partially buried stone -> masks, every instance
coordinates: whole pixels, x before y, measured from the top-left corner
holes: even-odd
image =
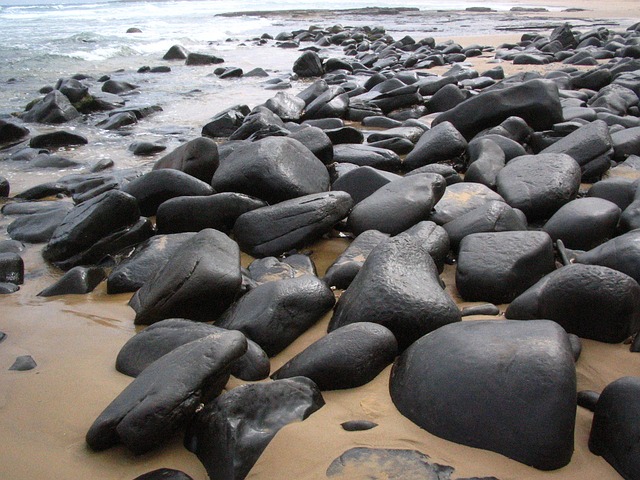
[[[352,421],[343,422],[341,425],[344,430],[352,432],[355,431],[364,431],[369,430],[378,426],[375,422],[373,422],[366,420],[350,420]]]
[[[578,263],[592,265],[602,265],[624,273],[640,282],[640,229],[636,229],[613,238],[602,244],[586,252],[577,252],[574,259]]]
[[[136,477],[132,480],[193,480],[192,477],[181,471],[167,468],[163,468],[151,471]]]
[[[308,255],[302,254],[294,254],[285,257],[281,260],[274,257],[267,257],[256,259],[249,265],[248,269],[251,279],[258,284],[289,278],[293,278],[308,275],[317,275],[316,267],[312,259]]]
[[[196,454],[205,467],[211,480],[240,480],[244,479],[276,433],[289,423],[302,421],[322,407],[324,403],[321,393],[312,381],[303,377],[241,386],[227,392],[208,404],[196,416],[185,435],[185,447]]]
[[[60,130],[49,133],[39,135],[32,137],[29,144],[31,148],[56,148],[70,146],[84,145],[88,143],[87,137],[71,132]]]
[[[403,415],[432,434],[457,443],[498,452],[510,458],[542,470],[553,470],[568,465],[573,452],[576,405],[576,371],[570,344],[566,332],[553,321],[539,320],[527,323],[490,320],[454,323],[444,326],[418,340],[397,359],[391,372],[390,391],[393,402]]]
[[[217,144],[209,138],[199,137],[184,144],[158,160],[153,166],[153,170],[166,169],[166,168],[179,170],[209,184],[219,164],[219,158]]]
[[[106,273],[102,267],[87,267],[77,266],[68,271],[54,284],[41,291],[37,296],[46,297],[69,294],[84,294],[92,292],[99,283],[106,278]]]
[[[93,423],[86,435],[86,441],[90,448],[97,451],[106,449],[121,443],[136,454],[145,453],[159,446],[185,427],[195,413],[201,403],[216,397],[228,381],[230,364],[244,354],[247,348],[246,339],[238,332],[228,332],[209,335],[178,347],[149,366],[112,401]]]
[[[48,242],[54,232],[62,222],[71,209],[73,205],[61,202],[58,208],[48,210],[41,212],[24,215],[16,219],[7,226],[7,232],[12,239],[33,243],[43,243]]]
[[[0,282],[0,295],[9,294],[17,292],[20,288],[19,286],[13,283],[7,282]]]
[[[34,359],[29,355],[24,355],[16,358],[15,362],[11,366],[8,370],[17,371],[26,371],[34,369],[37,365]]]
[[[18,253],[10,252],[0,253],[0,282],[7,283],[11,283],[17,285],[23,284],[24,280],[24,262],[22,258]]]

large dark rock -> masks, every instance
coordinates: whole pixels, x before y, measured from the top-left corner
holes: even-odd
[[[514,116],[520,117],[535,130],[551,129],[553,124],[563,121],[562,109],[556,84],[548,80],[535,79],[510,87],[493,91],[486,91],[463,102],[451,109],[439,115],[431,125],[435,126],[444,122],[450,122],[468,140],[484,129],[497,125],[509,117]]]
[[[328,268],[323,279],[329,286],[341,289],[346,289],[350,284],[360,270],[366,259],[372,250],[379,244],[389,238],[389,235],[375,230],[370,230],[360,233]]]
[[[268,282],[307,275],[312,275],[317,276],[317,271],[313,260],[306,254],[298,253],[286,256],[281,260],[275,257],[267,257],[255,259],[248,267],[249,277],[257,285]]]
[[[162,203],[158,208],[156,215],[156,224],[159,233],[197,232],[206,228],[212,228],[226,233],[230,232],[237,218],[248,211],[267,206],[266,202],[240,193],[226,192],[207,196],[183,196],[170,199]]]
[[[185,447],[196,454],[205,467],[210,480],[240,480],[244,479],[267,446],[280,429],[290,423],[304,420],[324,405],[324,399],[315,384],[307,378],[300,377],[264,383],[240,386],[222,395],[214,401],[209,403],[199,412],[190,426],[185,437]]]
[[[430,220],[440,225],[443,225],[470,212],[475,209],[483,206],[490,202],[499,201],[504,202],[504,200],[499,194],[482,184],[470,182],[460,182],[447,187],[443,196],[435,206],[432,214]]]
[[[7,226],[7,233],[12,239],[23,241],[30,243],[43,243],[48,242],[50,238],[72,208],[71,204],[61,203],[57,208],[37,213],[27,214],[16,219]]]
[[[524,212],[528,219],[543,219],[548,218],[556,212],[562,206],[575,198],[580,187],[581,175],[580,167],[573,158],[565,154],[540,154],[522,156],[512,160],[497,174],[497,191],[509,205]]]
[[[251,111],[247,105],[235,105],[216,114],[202,129],[202,135],[205,136],[214,138],[223,137],[228,137],[234,133],[242,124],[245,118]]]
[[[185,473],[181,471],[173,469],[165,468],[160,468],[162,469],[157,469],[138,476],[132,480],[193,480],[193,478]]]
[[[238,332],[224,332],[210,335],[178,347],[149,366],[111,402],[93,423],[86,435],[86,443],[94,450],[104,450],[121,442],[137,455],[155,449],[182,429],[191,419],[201,403],[210,400],[219,394],[228,380],[230,365],[245,353],[247,346],[245,337]]]
[[[469,145],[468,151],[470,164],[465,173],[465,181],[483,184],[492,189],[496,189],[496,181],[498,173],[505,165],[505,153],[496,142],[489,138],[480,137],[473,140]]]
[[[465,151],[467,147],[467,142],[454,125],[449,122],[442,122],[424,133],[417,142],[415,148],[406,156],[403,167],[407,170],[412,170],[430,164],[448,160],[452,160],[462,155]]]
[[[151,324],[167,318],[186,318],[199,321],[210,321],[216,319],[232,302],[241,285],[240,254],[237,244],[221,232],[211,229],[205,229],[188,239],[156,275],[139,289],[129,303],[136,311],[135,324]]]
[[[636,480],[640,471],[640,426],[637,420],[640,416],[640,377],[634,377],[626,376],[618,379],[608,385],[602,392],[595,406],[594,415],[589,440],[589,448],[592,453],[602,456],[624,479]]]
[[[611,137],[614,150],[614,159],[617,161],[623,161],[628,157],[632,155],[640,155],[640,127],[634,127],[618,131],[612,134]]]
[[[139,87],[138,86],[125,81],[120,81],[109,79],[103,83],[101,88],[102,92],[104,92],[118,95],[121,94],[131,92]]]
[[[152,279],[159,270],[163,268],[167,261],[175,255],[186,240],[192,237],[195,233],[181,233],[166,235],[155,235],[136,246],[132,253],[113,268],[107,279],[107,293],[112,294],[133,292],[141,288],[143,284]]]
[[[189,53],[183,46],[179,45],[172,45],[163,57],[163,60],[186,60]]]
[[[347,113],[349,105],[349,96],[345,90],[339,86],[329,86],[328,89],[321,94],[310,103],[306,107],[303,117],[304,120],[331,118],[344,118]]]
[[[349,324],[366,321],[381,324],[393,332],[397,339],[399,348],[403,350],[420,337],[446,324],[461,321],[460,312],[452,299],[442,288],[435,263],[427,251],[422,248],[416,240],[407,235],[400,235],[377,246],[369,255],[361,269],[349,287],[340,297],[329,325],[329,332]]]
[[[275,96],[267,100],[264,105],[284,121],[290,121],[295,122],[299,121],[306,106],[304,100],[299,97],[283,92],[278,92]]]
[[[576,262],[581,264],[605,266],[624,273],[630,276],[638,282],[640,282],[640,229],[636,229],[611,239],[604,243],[586,252],[578,252],[575,258]]]
[[[305,126],[304,128],[300,128],[289,135],[289,137],[300,142],[307,148],[325,165],[330,164],[333,160],[333,145],[328,135],[320,128],[313,126]]]
[[[464,237],[460,244],[456,274],[456,287],[462,298],[467,301],[483,301],[499,304],[510,302],[546,275],[555,270],[553,246],[551,238],[544,232],[513,231],[509,232],[474,233]]]
[[[396,153],[390,150],[369,145],[359,144],[340,144],[334,146],[334,152],[333,161],[340,163],[349,163],[361,166],[367,166],[378,169],[387,171],[396,172],[400,170],[402,166],[402,160]]]
[[[397,342],[393,333],[383,326],[375,323],[361,322],[344,326],[331,332],[292,358],[272,375],[273,380],[300,376],[310,378],[322,390],[330,390],[354,388],[366,384],[374,378],[385,368],[393,362],[397,353]]]
[[[473,233],[515,231],[527,230],[527,223],[526,218],[522,212],[517,211],[507,204],[501,201],[490,201],[444,224],[443,227],[448,234],[450,243],[453,250],[457,251],[462,240],[468,235]]]
[[[314,324],[333,307],[335,300],[332,290],[322,281],[311,274],[299,277],[279,280],[262,284],[252,289],[231,306],[215,323],[219,327],[240,331],[263,348],[270,357],[279,353]]]
[[[18,253],[12,252],[6,252],[4,253],[0,253],[0,283],[11,283],[17,285],[23,284],[24,280],[24,262],[22,258]]]
[[[42,253],[45,260],[55,263],[64,261],[94,247],[97,242],[110,235],[134,225],[140,219],[140,213],[136,199],[127,193],[117,190],[110,190],[76,206],[67,214],[60,225],[56,228]]]
[[[247,212],[241,215],[236,222],[233,231],[235,237],[243,251],[257,257],[271,256],[278,255],[316,240],[331,229],[337,222],[346,217],[353,205],[351,197],[345,192],[336,191],[304,196]]]
[[[136,377],[146,368],[158,359],[182,345],[209,335],[227,332],[227,330],[206,323],[196,322],[190,320],[174,318],[161,321],[149,326],[133,337],[121,348],[116,359],[116,369],[123,374]],[[253,341],[247,339],[247,350],[245,354],[233,361],[229,368],[229,372],[236,377],[246,381],[256,381],[266,378],[270,371],[270,362],[263,350]]]
[[[390,384],[391,398],[401,413],[428,432],[454,442],[497,452],[515,460],[542,470],[558,469],[568,464],[573,453],[576,406],[576,372],[570,343],[566,332],[554,322],[543,320],[529,322],[501,321],[490,320],[457,323],[444,326],[417,341],[398,358],[392,370]]]
[[[27,128],[12,122],[8,121],[4,119],[0,119],[0,145],[4,146],[20,142],[28,136],[30,132]]]
[[[544,318],[556,321],[568,332],[581,337],[608,343],[621,343],[640,329],[640,287],[634,279],[623,273],[603,266],[574,264],[559,269],[546,276],[515,299],[504,313],[507,318],[525,320]]]
[[[155,215],[160,204],[172,198],[186,196],[206,196],[215,193],[210,185],[188,174],[181,171],[167,168],[163,169],[153,170],[135,179],[124,186],[122,190],[132,196],[137,200],[140,209],[140,213],[145,216],[150,216]]]
[[[591,161],[608,152],[612,146],[612,141],[608,126],[603,120],[596,120],[581,127],[544,149],[541,153],[563,153],[571,156],[582,168]]]
[[[272,204],[294,198],[325,191],[329,189],[329,175],[325,166],[309,149],[294,139],[283,137],[269,137],[236,149],[222,162],[213,177],[212,184],[217,192],[230,191],[242,193],[262,199]]]
[[[293,68],[293,72],[297,74],[300,78],[318,77],[322,76],[324,73],[322,62],[318,54],[312,51],[305,51],[294,63]]]
[[[356,168],[347,172],[336,179],[330,188],[335,191],[344,191],[350,194],[355,204],[363,200],[383,186],[392,181],[401,178],[398,175],[371,167],[366,166]]]
[[[632,178],[618,177],[609,177],[601,180],[593,184],[587,193],[587,197],[593,197],[608,200],[614,203],[622,210],[626,209],[634,200],[635,194],[639,183]]]
[[[412,237],[423,249],[429,253],[434,261],[439,272],[442,273],[446,259],[450,250],[450,242],[447,232],[440,226],[431,221],[421,221],[403,232],[403,234]]]
[[[212,139],[201,137],[190,141],[174,150],[157,161],[153,167],[154,170],[168,168],[179,170],[205,182],[209,184],[219,164],[218,151],[217,145]]]
[[[3,176],[0,176],[0,198],[5,198],[9,197],[10,189],[10,183],[8,179]]]
[[[66,272],[57,282],[41,291],[37,296],[46,297],[71,294],[84,294],[92,292],[98,284],[106,278],[106,274],[103,268],[94,266],[88,267],[77,266]]]
[[[614,237],[621,213],[620,208],[610,201],[595,197],[575,199],[561,207],[545,224],[543,228],[551,237],[554,241],[561,240],[568,249],[589,250]]]
[[[262,132],[269,134],[272,132],[280,133],[281,135],[288,134],[288,130],[285,129],[283,121],[277,115],[267,108],[263,106],[258,106],[252,110],[245,116],[240,126],[229,137],[230,140],[245,140],[250,138],[254,135],[258,135]]]
[[[383,186],[354,206],[347,223],[348,228],[357,235],[367,230],[376,230],[393,235],[398,234],[429,217],[434,206],[444,194],[446,187],[446,183],[442,175],[425,173],[401,178],[394,180]]]
[[[26,122],[32,122],[56,124],[64,123],[77,118],[80,114],[73,106],[67,98],[67,97],[57,90],[53,90],[42,99],[35,104],[26,112],[22,115],[22,119]]]

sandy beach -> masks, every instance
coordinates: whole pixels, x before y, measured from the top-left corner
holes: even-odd
[[[200,461],[183,447],[181,437],[173,438],[163,449],[136,457],[121,446],[96,454],[85,445],[85,434],[96,417],[133,379],[117,372],[113,366],[119,349],[141,328],[133,325],[135,313],[127,304],[131,294],[107,295],[105,282],[90,294],[43,298],[36,295],[62,275],[59,270],[45,263],[41,256],[42,245],[31,245],[22,253],[25,263],[25,282],[17,293],[0,297],[0,330],[8,336],[0,343],[0,436],[4,439],[0,448],[0,478],[10,480],[63,478],[68,479],[127,480],[157,468],[178,468],[198,480],[208,478]],[[495,453],[448,442],[421,429],[399,413],[390,399],[388,386],[391,367],[387,368],[373,381],[362,387],[348,390],[323,392],[326,405],[305,421],[289,425],[276,435],[247,477],[254,480],[321,480],[332,461],[351,447],[370,447],[417,450],[429,456],[433,462],[455,468],[451,477],[495,477],[501,480],[614,480],[622,477],[601,457],[591,454],[587,446],[593,413],[577,407],[574,454],[569,466],[545,473]],[[612,21],[626,26],[640,20],[640,1],[618,0],[607,2],[596,0],[511,0],[509,4],[548,7],[554,11],[512,14],[543,25],[573,20],[595,25]],[[576,365],[578,389],[601,391],[607,384],[624,375],[640,376],[640,354],[629,352],[629,345],[583,340],[582,354]],[[347,239],[335,237],[308,246],[320,277],[348,244]],[[285,350],[271,359],[272,373],[294,355],[326,334],[330,313]],[[463,45],[477,44],[494,46],[519,40],[524,31],[507,31],[501,36],[450,36],[444,31],[432,33],[437,41],[452,39]],[[474,304],[463,302],[455,289],[455,266],[448,265],[442,277],[450,294],[461,307]],[[346,432],[340,424],[349,420],[368,420],[379,424],[375,429],[357,432]],[[32,355],[38,367],[26,372],[8,371],[17,356]],[[536,67],[501,63],[507,75],[525,70],[549,71],[560,68],[559,63]],[[491,54],[467,60],[472,67],[481,72],[496,65]],[[309,24],[336,24],[340,18],[309,15]],[[371,478],[364,468],[340,478],[353,480]],[[6,227],[13,218],[3,216],[0,220],[1,238],[6,238]],[[226,389],[245,383],[232,377]],[[242,265],[246,267],[252,259],[243,253]],[[467,321],[496,317],[473,316],[463,319]],[[432,73],[443,73],[447,68],[432,69]],[[245,101],[235,97],[230,104]]]

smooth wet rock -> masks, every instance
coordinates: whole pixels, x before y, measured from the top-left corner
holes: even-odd
[[[102,84],[101,91],[117,95],[130,92],[138,88],[138,86],[124,81],[108,80]]]
[[[62,204],[57,208],[45,211],[39,213],[27,214],[16,219],[7,226],[7,233],[12,239],[23,241],[30,243],[44,243],[48,242],[50,238],[72,208],[71,204]]]
[[[134,155],[141,156],[150,156],[163,151],[167,148],[166,146],[161,144],[149,142],[135,142],[130,144],[128,148]]]
[[[369,430],[378,426],[375,422],[373,422],[366,420],[353,420],[351,421],[346,421],[341,424],[342,428],[346,431],[364,431]]]
[[[299,121],[306,106],[305,101],[296,96],[282,92],[278,92],[275,96],[267,100],[264,105],[270,110],[280,117],[284,121],[291,121],[295,122]]]
[[[636,421],[640,413],[640,402],[638,401],[640,392],[640,377],[627,376],[618,379],[608,385],[602,392],[595,407],[589,440],[589,448],[592,453],[602,456],[624,479],[636,479],[640,470],[640,445],[638,441],[640,434],[640,427]]]
[[[589,250],[616,236],[616,230],[621,212],[619,207],[610,201],[594,197],[590,198],[586,197],[573,200],[562,207],[545,223],[543,230],[549,234],[554,241],[561,240],[567,248],[581,250]]]
[[[43,99],[34,104],[30,109],[22,115],[22,119],[26,122],[31,122],[57,124],[64,123],[77,118],[80,114],[69,101],[66,96],[59,91],[55,90],[46,95]]]
[[[116,359],[116,369],[123,374],[136,377],[153,362],[182,345],[209,335],[223,333],[227,330],[206,323],[196,322],[185,319],[174,318],[163,320],[147,327],[133,337],[121,348]],[[270,362],[263,350],[253,341],[247,339],[247,350],[245,354],[233,361],[229,368],[229,372],[236,377],[246,381],[256,381],[266,378],[270,371]]]
[[[86,294],[92,292],[98,284],[106,278],[106,273],[102,267],[85,267],[79,266],[71,269],[64,274],[57,282],[41,291],[37,296],[47,297],[70,294]]]
[[[148,325],[167,318],[187,318],[199,321],[210,321],[216,319],[232,302],[241,285],[240,254],[237,244],[223,233],[212,229],[204,229],[183,243],[179,249],[156,275],[139,289],[129,303],[136,311],[135,323]]]
[[[396,172],[400,170],[402,165],[402,160],[396,153],[390,150],[369,145],[363,144],[340,144],[334,146],[334,150],[333,161],[341,163],[351,163],[362,167],[366,166],[378,169],[392,172]]]
[[[90,448],[96,451],[104,450],[121,443],[136,454],[142,454],[158,447],[185,427],[194,415],[200,404],[214,398],[221,392],[228,379],[230,365],[245,353],[247,346],[245,337],[236,331],[210,335],[178,347],[149,366],[111,402],[93,423],[86,435],[86,441]]]
[[[397,359],[392,370],[390,382],[391,398],[401,413],[422,428],[435,435],[457,443],[493,451],[541,470],[553,470],[568,465],[573,452],[576,405],[576,371],[570,344],[566,332],[554,322],[543,320],[527,322],[489,320],[457,323],[444,326],[418,340]]]
[[[309,149],[294,139],[283,137],[268,137],[237,149],[224,160],[213,176],[212,185],[217,192],[232,191],[256,197],[273,204],[286,200],[325,191],[329,189],[329,175],[324,165]]]
[[[228,108],[218,113],[203,127],[202,132],[203,136],[215,138],[222,137],[228,137],[234,133],[242,124],[246,117],[251,111],[247,105],[242,105],[238,104]]]
[[[615,132],[611,136],[614,152],[614,159],[617,161],[623,161],[628,157],[632,155],[640,155],[640,127],[632,127],[634,128],[629,128]]]
[[[133,251],[113,268],[107,279],[107,293],[112,294],[133,292],[141,288],[143,284],[152,279],[159,270],[164,267],[168,260],[178,253],[182,244],[188,239],[193,237],[195,233],[164,234],[155,235],[136,246]]]
[[[95,246],[96,243],[109,235],[132,226],[140,217],[137,200],[132,196],[119,190],[110,190],[76,206],[66,215],[62,222],[53,233],[42,253],[45,260],[55,263],[64,261]]]
[[[122,191],[132,196],[136,199],[142,215],[147,216],[155,215],[160,204],[172,198],[186,196],[205,196],[213,194],[214,192],[210,185],[188,174],[178,170],[167,168],[163,169],[153,170],[133,180],[123,187]]]
[[[407,235],[400,235],[380,244],[370,253],[361,269],[349,287],[340,297],[329,325],[329,332],[353,323],[364,321],[378,323],[390,329],[396,337],[400,350],[404,350],[417,339],[443,325],[461,320],[458,308],[440,284],[437,268],[431,256],[414,239]]]
[[[205,467],[210,480],[240,480],[244,479],[276,433],[287,424],[304,420],[324,405],[324,400],[319,390],[312,381],[303,377],[266,383],[243,385],[227,392],[208,404],[199,412],[190,426],[185,437],[185,447],[196,454]]]
[[[161,468],[146,473],[136,477],[132,480],[193,480],[193,478],[185,473],[181,471],[173,469],[165,468]]]
[[[372,380],[385,368],[393,362],[397,353],[397,342],[392,332],[383,326],[375,323],[361,322],[344,326],[331,332],[292,358],[272,375],[273,380],[301,376],[309,378],[322,390],[332,390],[353,388],[361,386]]]
[[[592,412],[594,411],[600,396],[600,393],[594,391],[588,390],[582,390],[577,392],[577,405],[587,409]]]
[[[10,252],[0,253],[0,282],[5,283],[11,283],[16,285],[20,285],[24,283],[24,262],[22,258],[18,253]]]
[[[306,128],[302,128],[290,134],[289,137],[300,142],[307,148],[325,165],[330,164],[333,160],[333,145],[330,138],[322,129],[312,126],[307,126]]]
[[[612,177],[603,179],[593,184],[587,193],[587,197],[592,197],[604,199],[613,202],[622,210],[626,209],[633,201],[638,184],[632,179],[621,177]]]
[[[14,371],[28,371],[34,369],[37,365],[35,361],[31,355],[23,355],[17,357],[13,364],[9,368],[9,370]]]
[[[599,265],[611,268],[627,274],[638,282],[640,282],[640,229],[636,229],[613,238],[602,244],[586,252],[577,252],[575,259],[577,263],[592,265]]]
[[[317,239],[329,231],[337,222],[346,217],[353,205],[352,199],[346,192],[334,191],[300,197],[250,211],[241,215],[236,222],[233,231],[242,251],[257,257],[261,257],[279,255],[292,249],[301,247]]]
[[[184,144],[158,160],[153,166],[153,170],[167,168],[179,170],[192,176],[209,184],[219,164],[218,151],[217,145],[213,140],[203,137],[199,137]]]
[[[421,221],[403,232],[401,234],[411,236],[421,247],[430,254],[435,263],[439,273],[443,271],[445,262],[450,250],[450,244],[447,232],[440,226],[431,221]]]
[[[573,158],[565,154],[548,154],[528,155],[511,160],[498,174],[496,183],[498,192],[509,205],[524,212],[529,220],[549,218],[562,206],[575,198],[579,189],[581,177],[580,167]]]
[[[26,246],[22,242],[15,240],[0,240],[0,253],[15,253],[19,254],[25,250]]]
[[[430,220],[440,225],[443,225],[470,212],[475,209],[483,206],[489,202],[499,201],[504,202],[503,198],[485,185],[471,182],[460,182],[447,187],[443,196],[435,206],[433,212],[430,217]]]
[[[302,78],[319,77],[324,74],[324,70],[321,59],[318,54],[312,51],[305,51],[294,63],[292,71]]]
[[[468,149],[470,165],[465,173],[465,181],[483,184],[492,189],[496,189],[496,181],[498,173],[505,165],[505,154],[498,144],[489,138],[479,137],[471,142]]]
[[[464,307],[461,311],[461,316],[464,317],[475,315],[485,315],[496,316],[500,314],[500,310],[496,305],[490,304],[484,304],[468,307]]]
[[[216,320],[215,324],[220,327],[243,332],[248,338],[260,345],[269,357],[276,355],[312,326],[334,306],[335,299],[332,291],[323,281],[314,276],[306,275],[304,276],[264,283],[252,289],[243,296]]]
[[[186,60],[189,52],[185,48],[180,45],[172,45],[162,58],[165,60]]]
[[[111,115],[106,119],[95,125],[105,130],[119,130],[125,127],[136,124],[138,120],[135,114],[129,110],[125,112],[116,112]]]
[[[284,122],[273,112],[264,106],[258,106],[252,110],[243,118],[242,123],[229,137],[230,140],[238,140],[255,139],[254,135],[261,135],[263,131],[267,136],[274,135],[285,135],[289,132],[284,126]]]
[[[417,142],[415,147],[406,157],[404,163],[404,169],[411,170],[430,164],[448,160],[452,160],[458,157],[464,153],[467,147],[467,141],[450,122],[442,122],[424,133]]]
[[[30,134],[29,129],[10,121],[4,119],[0,119],[0,145],[10,145],[21,141],[26,138]]]
[[[445,179],[447,186],[457,183],[462,182],[463,180],[456,170],[452,166],[443,164],[429,164],[406,173],[405,176],[408,176],[421,173],[436,173],[442,175]]]
[[[439,115],[431,125],[435,126],[444,122],[449,122],[468,140],[484,129],[497,125],[509,117],[514,116],[520,117],[531,127],[535,130],[541,130],[550,129],[554,124],[563,121],[561,105],[556,84],[550,81],[535,79],[514,86],[493,91],[486,91],[463,102],[451,109]]]
[[[389,235],[375,230],[367,230],[358,235],[328,268],[323,279],[329,286],[341,289],[346,289],[350,284],[360,270],[370,252],[379,244],[389,238]]]
[[[10,189],[10,184],[9,180],[2,176],[0,176],[0,197],[4,197],[5,198],[9,197]]]
[[[0,295],[2,295],[14,293],[20,290],[19,286],[13,283],[9,282],[0,282]]]
[[[509,303],[543,277],[555,270],[553,244],[549,235],[543,232],[514,231],[508,232],[475,233],[465,236],[460,244],[456,274],[456,287],[462,298],[467,301],[486,301],[497,304]]]
[[[544,318],[557,322],[569,333],[575,334],[580,337],[608,343],[621,343],[640,329],[640,285],[632,278],[625,274],[607,267],[596,265],[572,264],[559,269],[546,276],[515,299],[506,310],[505,317],[512,319],[526,320]]]
[[[356,235],[368,230],[376,230],[393,235],[400,233],[420,222],[428,219],[432,209],[444,194],[446,187],[446,183],[443,177],[437,174],[421,174],[401,178],[392,181],[383,186],[354,206],[347,223],[347,227]]]
[[[492,200],[444,224],[443,228],[447,232],[452,249],[456,252],[459,248],[460,242],[468,235],[473,233],[492,232],[498,232],[527,230],[527,223],[526,218],[522,212],[517,211],[502,201]]]

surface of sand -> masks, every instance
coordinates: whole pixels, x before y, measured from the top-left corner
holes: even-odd
[[[134,312],[126,304],[130,295],[107,295],[104,283],[90,295],[72,295],[47,299],[36,297],[37,293],[57,279],[61,273],[42,262],[39,247],[30,247],[25,255],[26,280],[19,293],[0,298],[0,330],[8,335],[0,346],[0,478],[15,480],[64,478],[69,479],[131,479],[152,469],[164,467],[182,470],[198,480],[206,478],[206,472],[196,457],[182,447],[180,438],[175,438],[163,449],[137,458],[120,446],[101,453],[92,452],[85,446],[84,435],[95,418],[132,379],[115,371],[114,362],[119,349],[137,331],[133,324]],[[455,467],[454,476],[494,476],[500,479],[616,479],[621,478],[607,462],[589,452],[587,444],[592,414],[584,409],[577,407],[574,456],[568,466],[552,472],[538,471],[495,453],[455,444],[431,435],[400,415],[391,402],[388,391],[389,367],[370,383],[358,389],[323,393],[326,405],[304,422],[290,425],[277,434],[249,475],[253,480],[322,479],[331,462],[350,447],[362,446],[420,450],[435,462]],[[578,389],[601,390],[612,381],[624,375],[640,375],[640,354],[629,352],[628,345],[611,345],[585,340],[581,357],[577,364]],[[508,2],[532,5],[585,8],[584,12],[538,14],[541,19],[583,18],[640,20],[640,3],[636,0],[599,1],[595,0],[534,2],[526,0]],[[346,239],[323,240],[310,247],[320,275],[347,244]],[[272,371],[325,333],[328,315],[272,361]],[[491,45],[515,41],[521,36],[519,32],[493,37],[455,37],[463,45],[475,43]],[[364,432],[346,432],[339,425],[346,420],[369,419],[380,426]],[[33,370],[24,372],[8,371],[16,356],[32,355],[39,365]],[[451,294],[463,305],[455,292],[454,269],[448,266],[443,276]],[[486,57],[469,60],[478,70],[491,65]],[[365,469],[350,474],[350,480],[369,478]],[[524,68],[503,63],[507,74]],[[227,388],[241,384],[233,378]],[[245,256],[242,264],[246,266],[251,260]],[[452,38],[444,33],[437,40]]]

